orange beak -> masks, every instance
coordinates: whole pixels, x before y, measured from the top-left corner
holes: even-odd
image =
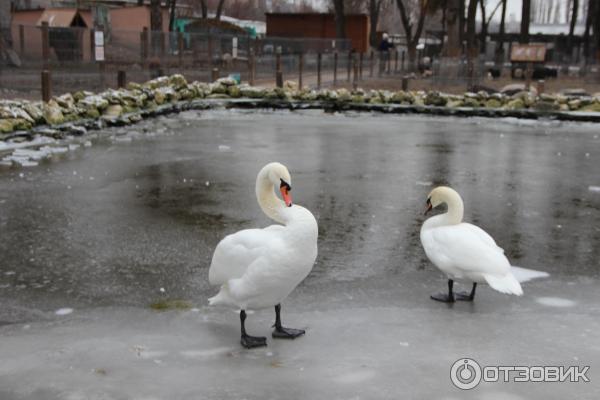
[[[424,212],[424,215],[428,214],[428,212],[430,212],[433,208],[430,200],[428,198],[427,202],[427,206]]]
[[[284,186],[286,185],[280,187],[281,194],[284,201],[287,207],[291,207],[292,205],[292,198],[290,193],[289,192],[288,186]]]

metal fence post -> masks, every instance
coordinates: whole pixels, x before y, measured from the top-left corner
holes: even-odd
[[[363,58],[364,54],[365,53],[361,52],[359,54],[359,80],[362,80],[363,76]]]
[[[184,44],[183,35],[182,31],[177,33],[178,52],[179,64],[179,68],[183,68],[183,62]]]
[[[322,54],[319,52],[317,56],[317,88],[320,89],[321,87],[321,70],[322,58]]]
[[[42,22],[41,32],[42,46],[42,54],[44,69],[48,69],[49,55],[50,51],[49,50],[49,27],[48,22]]]
[[[401,61],[401,71],[404,72],[405,70],[405,50],[402,50]]]
[[[249,46],[248,70],[249,78],[249,83],[252,87],[254,85],[255,77],[255,59],[254,50],[253,48]]]
[[[117,77],[118,85],[119,88],[125,88],[126,86],[126,72],[123,70],[119,70],[118,73]]]
[[[398,71],[398,50],[395,50],[394,53],[394,73],[397,73]]]
[[[142,64],[145,64],[149,54],[149,31],[147,27],[144,27],[140,37],[141,51],[141,60]]]
[[[351,68],[353,51],[351,49],[348,53],[347,66],[347,81],[350,82],[351,80]]]
[[[353,68],[353,89],[356,90],[358,86],[358,67],[356,54],[353,54],[352,60]]]
[[[370,52],[370,61],[369,65],[370,69],[370,77],[373,77],[374,71],[374,52],[372,49]]]
[[[214,82],[218,80],[219,78],[219,69],[217,68],[213,68],[211,71],[211,81]]]
[[[301,90],[303,86],[303,59],[304,57],[302,52],[300,52],[298,56],[299,70],[298,89]]]
[[[334,56],[333,75],[333,86],[335,87],[337,84],[337,69],[338,59],[338,55],[337,51],[335,53],[334,51]]]
[[[25,50],[25,32],[24,27],[23,25],[19,25],[19,36],[20,52],[21,58],[24,54]]]
[[[51,97],[51,76],[49,71],[44,69],[41,73],[41,79],[42,89],[41,87],[42,95],[42,99],[45,103],[46,102],[50,101]]]
[[[282,53],[281,47],[277,47],[276,52],[276,86],[280,88],[283,87],[283,78],[281,66],[281,51]]]
[[[402,89],[403,91],[407,91],[408,89],[408,78],[405,76],[403,76],[402,79]]]

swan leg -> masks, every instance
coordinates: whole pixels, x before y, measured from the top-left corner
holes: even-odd
[[[272,337],[275,338],[294,339],[299,336],[305,334],[305,331],[300,329],[286,328],[282,326],[280,315],[281,305],[277,304],[275,307],[276,316],[276,320],[274,325],[275,329],[272,334]]]
[[[430,298],[437,301],[449,303],[453,303],[455,300],[453,292],[453,280],[449,278],[448,283],[448,294],[440,293],[429,296],[432,297]]]
[[[266,337],[259,337],[251,336],[246,333],[245,326],[246,313],[245,310],[240,310],[241,334],[241,345],[248,349],[257,347],[266,346],[267,345],[266,341]]]
[[[473,301],[475,296],[476,288],[477,284],[478,283],[474,282],[470,294],[465,293],[467,292],[456,293],[455,296],[456,300],[463,301]]]

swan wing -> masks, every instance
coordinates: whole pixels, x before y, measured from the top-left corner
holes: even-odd
[[[427,254],[437,266],[444,270],[452,269],[472,273],[488,274],[498,276],[503,276],[510,271],[510,265],[502,249],[496,245],[494,240],[485,231],[471,224],[462,223],[462,224],[442,226],[429,229],[425,237]]]
[[[227,236],[218,244],[213,255],[209,272],[209,282],[214,285],[221,285],[232,279],[241,278],[246,272],[249,266],[262,257],[268,255],[271,251],[273,246],[277,246],[282,232],[286,228],[280,225],[273,225],[263,229],[246,229]]]

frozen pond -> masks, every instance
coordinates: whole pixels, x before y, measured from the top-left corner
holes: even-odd
[[[532,121],[441,118],[368,114],[331,115],[320,112],[214,111],[189,112],[85,137],[91,144],[41,160],[38,167],[0,170],[0,400],[243,399],[462,399],[600,398],[600,129],[594,125]],[[267,335],[269,347],[245,351],[239,345],[239,319],[233,311],[207,307],[207,298],[217,292],[206,281],[212,251],[221,237],[243,228],[269,225],[255,201],[254,184],[258,170],[269,161],[283,161],[292,172],[294,201],[312,210],[320,224],[319,257],[312,273],[283,304],[283,324],[307,330],[307,335],[294,341],[274,341],[269,337],[275,312],[266,310],[250,315],[247,324],[252,334]],[[428,295],[446,289],[446,279],[425,257],[418,238],[427,195],[436,184],[448,184],[459,190],[465,202],[465,219],[483,227],[499,242],[515,265],[548,271],[550,278],[524,284],[522,297],[506,296],[482,285],[474,303],[441,304],[430,300]],[[482,365],[589,365],[590,383],[481,383],[475,390],[461,391],[450,384],[449,372],[454,360],[470,356]],[[189,302],[192,309],[155,311],[149,305],[175,299]]]

